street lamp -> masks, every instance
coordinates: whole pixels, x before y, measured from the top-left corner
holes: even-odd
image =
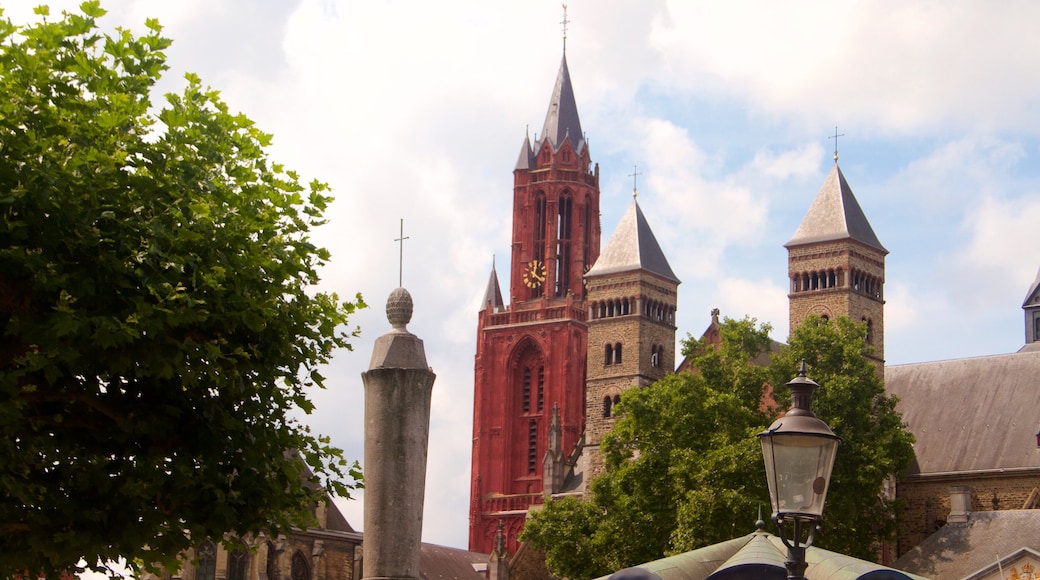
[[[781,540],[788,549],[787,567],[789,580],[804,578],[806,548],[812,545],[820,522],[830,478],[840,438],[834,434],[826,424],[811,412],[812,393],[819,385],[806,377],[806,367],[803,359],[798,376],[787,384],[791,391],[792,401],[791,408],[765,431],[758,435],[761,443],[773,512],[772,518],[777,525]],[[805,528],[809,528],[807,539],[802,543]],[[786,527],[789,523],[792,528],[789,536]]]

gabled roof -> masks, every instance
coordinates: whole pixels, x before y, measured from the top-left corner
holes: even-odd
[[[587,272],[586,276],[597,276],[613,273],[643,270],[660,276],[676,283],[680,282],[671,269],[662,251],[637,202],[634,200],[592,268]]]
[[[784,245],[788,248],[808,243],[849,239],[855,240],[887,254],[888,252],[881,244],[868,221],[838,165],[836,163],[825,180],[814,201],[791,240]]]
[[[483,311],[490,306],[493,312],[502,308],[504,305],[495,267],[493,266],[485,294],[478,311]]]
[[[1036,278],[1029,288],[1023,303],[1023,308],[1025,308],[1036,302],[1037,294],[1040,294],[1040,271],[1038,271]]]
[[[559,149],[564,140],[569,140],[575,151],[580,151],[584,142],[584,136],[581,127],[566,59],[564,53],[549,105],[542,131],[541,141],[548,140],[554,151]]]
[[[947,524],[894,562],[894,566],[928,577],[946,579],[981,578],[989,568],[998,568],[997,562],[1009,567],[1021,556],[1030,554],[1036,557],[1040,548],[1040,510],[1001,510],[970,513],[968,522]],[[988,570],[996,575],[998,570]]]
[[[1040,457],[1037,453],[1036,437],[1038,426],[1037,410],[1040,406],[1040,390],[1036,387],[1040,372],[1040,352],[1020,352],[1011,354],[902,365],[887,366],[885,370],[885,390],[898,397],[897,409],[916,439],[914,446],[916,458],[906,475],[921,475],[956,472],[973,472],[997,469],[1035,469],[1040,473]]]

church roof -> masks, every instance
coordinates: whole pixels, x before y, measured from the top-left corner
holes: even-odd
[[[837,163],[836,162],[825,180],[814,201],[791,240],[784,245],[788,248],[798,245],[816,242],[852,239],[888,254],[876,236]]]
[[[1040,557],[1040,510],[1001,510],[970,513],[967,523],[948,523],[911,550],[898,558],[893,565],[898,568],[933,578],[964,578],[997,577],[999,560],[1006,571],[1024,552]]]
[[[592,268],[587,272],[586,276],[595,276],[613,273],[643,270],[660,276],[674,282],[679,283],[658,243],[637,202],[634,200]]]
[[[897,407],[915,438],[915,458],[906,475],[919,475],[958,472],[973,472],[998,469],[1040,469],[1040,457],[1037,453],[1037,420],[1036,409],[1040,408],[1040,389],[1036,388],[1040,370],[1040,351],[890,366],[885,369],[885,390],[898,397]]]
[[[493,266],[485,294],[478,311],[483,311],[490,306],[493,312],[502,308],[504,305],[495,267]]]
[[[554,150],[558,150],[564,140],[569,140],[575,151],[580,151],[584,140],[566,59],[564,53],[549,105],[542,131],[541,140],[547,139]]]

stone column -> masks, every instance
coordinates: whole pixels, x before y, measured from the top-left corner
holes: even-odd
[[[419,565],[432,387],[436,376],[428,367],[422,341],[405,329],[412,315],[412,298],[403,287],[392,292],[387,302],[387,314],[392,330],[376,340],[369,370],[362,374],[365,390],[364,509],[363,571],[365,579],[420,579]]]

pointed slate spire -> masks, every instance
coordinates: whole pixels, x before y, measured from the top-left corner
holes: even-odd
[[[480,307],[479,311],[484,311],[490,307],[492,313],[499,310],[504,306],[496,270],[494,264],[493,266],[486,291]]]
[[[584,140],[577,109],[566,59],[564,54],[552,95],[542,131],[542,140],[547,139],[554,150],[558,150],[564,140],[569,140],[575,151],[580,151]]]
[[[788,248],[808,243],[849,239],[855,240],[887,254],[888,252],[880,243],[838,165],[835,163],[818,193],[814,201],[791,240],[784,245]]]
[[[585,276],[590,276],[629,271],[644,270],[678,283],[678,279],[674,274],[640,208],[637,201],[634,200],[594,265]]]
[[[525,170],[535,168],[535,156],[530,141],[529,136],[525,134],[524,141],[514,170]]]

